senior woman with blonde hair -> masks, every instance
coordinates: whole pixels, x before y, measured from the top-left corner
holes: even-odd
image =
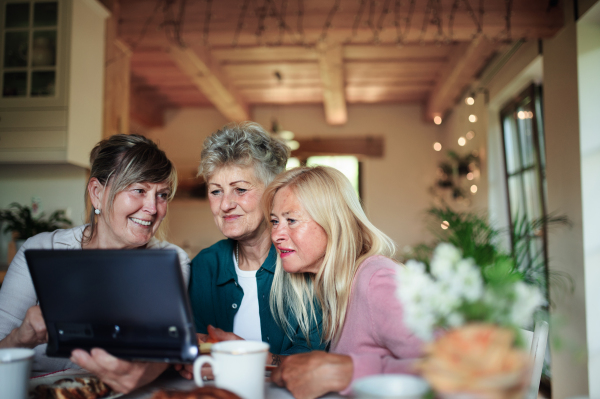
[[[269,309],[269,300],[277,256],[275,249],[271,242],[269,229],[260,205],[265,188],[286,166],[289,150],[284,144],[273,138],[257,123],[228,124],[210,136],[204,142],[199,170],[207,185],[209,203],[216,225],[226,238],[203,250],[192,260],[189,291],[197,331],[201,340],[207,340],[207,333],[219,340],[242,339],[269,342],[271,354],[268,358],[268,363],[278,365],[281,356],[325,347],[320,341],[318,315],[305,330],[291,325],[287,335],[275,321]],[[191,370],[187,367],[180,372],[184,377],[191,378]],[[211,374],[205,369],[202,374],[206,379]]]
[[[271,294],[270,306],[280,324],[287,327],[297,323],[305,331],[314,315],[323,312],[323,340],[331,342],[330,354],[318,351],[288,357],[272,375],[272,380],[277,384],[287,387],[296,398],[314,398],[331,391],[347,393],[353,380],[370,374],[410,372],[413,360],[421,354],[421,343],[402,323],[402,307],[395,297],[396,283],[394,278],[398,265],[390,259],[395,251],[395,243],[368,220],[349,181],[341,172],[329,167],[304,168],[291,169],[277,177],[265,190],[263,208],[272,225],[271,236],[279,256]],[[312,298],[317,297],[316,306]]]
[[[189,274],[189,258],[181,248],[156,238],[161,233],[161,223],[166,215],[169,201],[173,198],[177,185],[177,174],[174,166],[163,151],[152,141],[142,136],[118,134],[98,143],[90,153],[91,170],[84,197],[90,207],[87,223],[78,227],[39,234],[28,239],[18,252],[10,265],[0,292],[0,347],[17,347],[34,348],[33,370],[39,372],[50,372],[80,366],[96,374],[116,391],[128,392],[151,381],[167,368],[166,364],[156,363],[130,362],[118,359],[99,348],[92,349],[89,353],[79,349],[73,350],[71,359],[49,358],[45,354],[48,339],[47,332],[24,254],[26,249],[66,249],[75,250],[98,249],[174,249],[178,252],[183,277],[186,282]]]

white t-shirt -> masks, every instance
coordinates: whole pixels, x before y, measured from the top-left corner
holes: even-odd
[[[234,253],[233,257],[239,284],[243,290],[244,294],[242,301],[234,318],[233,325],[233,333],[247,340],[262,341],[262,337],[260,321],[259,307],[256,277],[256,271],[246,271],[239,269]]]

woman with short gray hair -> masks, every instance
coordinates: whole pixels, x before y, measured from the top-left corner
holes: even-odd
[[[290,334],[277,324],[270,311],[269,300],[277,256],[261,206],[262,195],[266,187],[286,166],[289,150],[284,144],[273,138],[257,123],[246,122],[226,125],[204,141],[199,172],[207,184],[208,198],[215,223],[226,238],[203,250],[194,259],[191,265],[189,291],[196,327],[200,340],[206,341],[209,337],[218,340],[242,339],[263,341],[270,344],[271,355],[267,362],[275,365],[279,364],[280,356],[317,349],[324,349],[318,330],[321,321],[314,320],[313,328],[307,335],[295,327]],[[181,369],[181,375],[191,378],[190,369]],[[204,379],[211,375],[208,370],[203,370]]]

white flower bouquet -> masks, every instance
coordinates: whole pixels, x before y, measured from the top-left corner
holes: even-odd
[[[410,259],[397,274],[398,286],[397,295],[404,308],[404,322],[417,335],[427,341],[433,339],[435,330],[456,327],[472,322],[490,323],[507,327],[524,327],[532,322],[534,312],[546,302],[539,289],[522,281],[522,275],[514,268],[512,259],[507,256],[500,256],[491,264],[484,267],[477,266],[472,258],[463,259],[460,251],[450,243],[441,243],[435,249],[431,260],[429,273],[425,264]]]
[[[525,283],[522,274],[515,268],[513,259],[506,255],[495,253],[488,264],[482,267],[476,264],[472,258],[463,258],[461,251],[450,243],[441,243],[434,249],[429,269],[426,264],[410,260],[397,273],[398,288],[397,295],[404,308],[404,323],[418,336],[427,341],[436,340],[426,346],[425,357],[419,366],[419,371],[431,384],[437,392],[446,395],[467,393],[474,397],[501,399],[522,397],[525,391],[529,367],[528,355],[518,348],[519,336],[516,329],[532,323],[534,311],[546,302],[539,288]]]

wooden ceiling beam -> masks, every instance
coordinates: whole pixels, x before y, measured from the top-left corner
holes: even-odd
[[[177,45],[171,44],[169,48],[169,53],[171,57],[179,67],[226,118],[230,120],[239,122],[247,120],[250,118],[248,105],[237,92],[233,86],[229,83],[230,79],[226,78],[225,74],[217,64],[213,62],[210,54],[206,51],[194,50],[189,47],[182,47]]]
[[[448,66],[438,81],[427,103],[426,112],[426,118],[432,120],[435,116],[439,116],[443,117],[450,108],[454,106],[457,98],[464,90],[469,83],[481,69],[497,49],[497,46],[484,36],[480,35],[470,43],[464,43],[455,53],[448,64]]]
[[[302,157],[316,155],[336,155],[343,154],[348,155],[365,156],[377,158],[383,157],[385,145],[383,137],[370,136],[368,137],[347,137],[325,138],[301,139],[296,139],[300,144],[299,149],[292,152],[292,156]]]
[[[319,63],[319,67],[323,88],[323,98],[327,123],[331,125],[342,125],[346,123],[348,118],[346,105],[344,81],[343,47],[340,43],[328,44],[321,42],[316,47]]]

